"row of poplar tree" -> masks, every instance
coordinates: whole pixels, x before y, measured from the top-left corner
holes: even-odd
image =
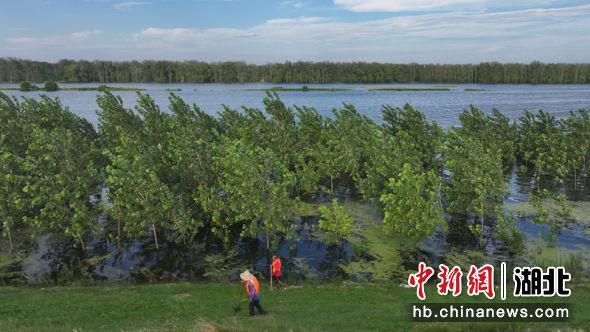
[[[107,92],[97,97],[99,110],[97,128],[64,107],[58,99],[14,99],[0,93],[0,228],[12,246],[14,229],[31,228],[35,234],[49,233],[73,240],[83,248],[92,234],[102,230],[121,243],[152,233],[156,247],[163,241],[183,242],[210,241],[230,245],[239,236],[263,235],[271,241],[295,236],[295,221],[301,213],[301,204],[320,192],[335,193],[338,187],[347,185],[384,211],[383,227],[386,232],[400,233],[417,238],[427,237],[439,226],[444,229],[444,213],[470,216],[476,227],[483,227],[483,218],[498,216],[507,190],[507,179],[515,163],[533,174],[535,192],[541,192],[542,178],[560,182],[573,176],[578,186],[587,186],[590,152],[590,120],[588,112],[580,109],[561,121],[546,112],[526,113],[515,123],[496,110],[487,115],[473,107],[459,114],[460,126],[444,130],[407,104],[404,108],[383,106],[383,123],[375,123],[348,104],[324,117],[310,107],[286,107],[277,95],[269,94],[264,100],[264,110],[245,108],[238,110],[226,108],[214,117],[174,95],[170,96],[169,111],[161,109],[148,94],[139,94],[135,108],[126,108],[119,97]],[[335,201],[322,209],[322,229],[336,242],[350,233],[350,221]],[[97,223],[98,214],[108,214],[108,223]]]
[[[35,82],[54,81],[78,83],[83,82],[111,83],[115,82],[172,83],[245,83],[249,82],[284,83],[405,83],[413,82],[424,83],[524,83],[534,84],[547,83],[563,84],[590,83],[590,64],[545,63],[533,62],[528,64],[491,62],[476,64],[422,64],[414,63],[404,64],[355,62],[347,63],[325,62],[291,62],[257,65],[234,61],[209,63],[200,61],[161,61],[155,60],[133,61],[92,61],[63,59],[55,63],[12,58],[0,58],[0,82],[15,82],[28,81]]]

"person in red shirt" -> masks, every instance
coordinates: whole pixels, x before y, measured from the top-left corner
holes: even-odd
[[[282,264],[281,260],[278,256],[274,255],[273,254],[271,267],[272,269],[272,277],[273,281],[275,284],[277,289],[283,286],[282,277]]]

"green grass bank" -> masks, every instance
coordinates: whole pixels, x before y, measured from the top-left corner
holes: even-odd
[[[238,284],[207,284],[175,283],[174,284],[118,285],[41,288],[0,288],[0,331],[199,331],[203,330],[214,331],[338,331],[365,330],[448,331],[497,330],[585,330],[590,328],[590,286],[581,284],[572,285],[573,294],[571,298],[528,299],[515,301],[509,297],[510,302],[526,303],[551,302],[571,303],[570,321],[566,323],[414,323],[409,321],[408,305],[417,301],[414,289],[405,289],[393,284],[338,283],[294,285],[282,290],[270,292],[266,284],[262,286],[262,304],[270,314],[266,316],[248,317],[247,303],[242,292],[241,305],[242,309],[237,315],[233,310],[238,298]],[[471,298],[464,296],[455,299],[451,296],[441,297],[434,293],[435,285],[428,285],[427,302],[489,302],[484,298]]]

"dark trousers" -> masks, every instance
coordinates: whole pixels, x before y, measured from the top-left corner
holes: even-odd
[[[263,315],[267,314],[259,303],[259,300],[254,300],[256,301],[251,301],[249,304],[249,308],[250,314],[251,316],[255,315],[255,311],[254,308],[255,306],[259,313],[259,314]]]
[[[282,277],[280,276],[274,276],[273,274],[272,278],[276,288],[277,288],[277,289],[281,287],[283,283],[282,281]]]

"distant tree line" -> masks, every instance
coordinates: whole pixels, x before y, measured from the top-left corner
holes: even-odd
[[[56,63],[10,58],[0,58],[0,82],[20,82],[25,81],[40,82],[49,81],[74,82],[127,83],[131,82],[146,83],[241,83],[254,82],[277,83],[455,83],[522,83],[533,84],[548,83],[559,84],[590,83],[590,64],[545,63],[533,62],[529,64],[492,62],[476,64],[404,64],[353,62],[347,63],[325,62],[291,62],[257,65],[234,61],[210,63],[199,61],[159,61],[155,60],[135,61],[92,61],[63,59]]]

